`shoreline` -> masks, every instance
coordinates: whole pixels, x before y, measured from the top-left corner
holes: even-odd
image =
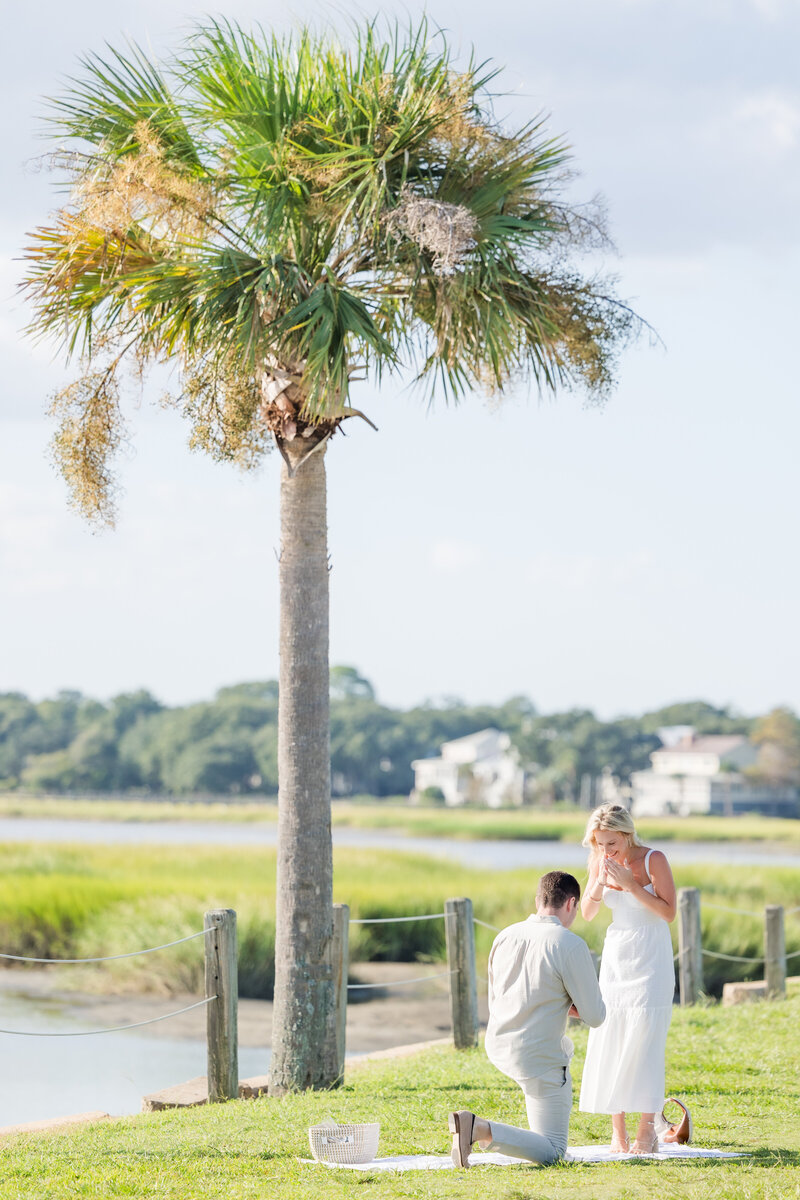
[[[152,1112],[164,1111],[174,1107],[186,1107],[187,1105],[176,1104],[153,1109],[146,1108],[144,1097],[141,1112],[118,1117],[100,1109],[4,1126],[0,1126],[0,1139],[23,1134],[40,1133],[69,1133],[74,1127],[110,1120],[119,1120],[142,1116]],[[447,1037],[401,1045],[359,1056],[346,1056],[345,1063],[352,1070],[373,1061],[389,1059],[403,1059],[437,1046],[450,1045],[451,1039]],[[181,1087],[191,1090],[194,1080],[183,1085],[179,1085],[173,1090],[180,1091]],[[240,1099],[256,1097],[266,1093],[258,1091],[247,1096],[240,1095]],[[240,1079],[240,1084],[249,1082],[262,1086],[262,1080],[250,1081]]]
[[[0,968],[0,1002],[12,1002],[18,1013],[29,1000],[33,1016],[29,1023],[19,1016],[12,1021],[15,1028],[40,1027],[43,1034],[55,1027],[64,1032],[110,1031],[141,1021],[153,1022],[126,1031],[132,1040],[138,1036],[204,1045],[206,1036],[206,1008],[202,1006],[164,1020],[158,1018],[199,1001],[196,994],[96,994],[65,988],[56,968]],[[377,984],[348,1005],[346,1063],[349,1071],[374,1058],[403,1058],[433,1044],[448,1044],[452,1037],[448,982],[440,977],[409,985],[391,986],[404,979],[440,975],[442,965],[413,963],[355,963],[351,976],[361,983]],[[0,1138],[39,1132],[68,1132],[84,1124],[121,1117],[92,1105],[94,1096],[87,1096],[87,1110],[0,1126]],[[240,999],[238,1021],[240,1049],[269,1049],[273,1006],[271,1001]],[[199,1079],[173,1086],[177,1093],[183,1088],[190,1092]],[[486,995],[479,1002],[482,1024],[486,1022]],[[145,1088],[139,1098],[144,1112]],[[250,1082],[263,1085],[264,1075]]]
[[[452,1030],[447,979],[436,978],[409,985],[401,984],[402,979],[441,975],[442,963],[353,963],[350,982],[380,985],[360,992],[347,1006],[347,1054],[364,1055],[448,1036]],[[203,1006],[162,1021],[157,1018],[195,1003],[202,998],[192,993],[154,994],[150,993],[98,994],[65,988],[54,968],[0,968],[0,996],[14,997],[18,1001],[29,999],[40,1012],[45,1007],[53,1021],[86,1029],[109,1030],[143,1021],[153,1022],[140,1027],[150,1037],[205,1042],[206,1012]],[[273,1006],[269,1000],[240,999],[238,1007],[239,1045],[245,1047],[269,1049]],[[483,1025],[486,1019],[486,995],[479,996],[479,1014]],[[131,1037],[140,1031],[130,1029]]]

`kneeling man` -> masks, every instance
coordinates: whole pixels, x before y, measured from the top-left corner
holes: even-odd
[[[563,1157],[566,1150],[573,1089],[568,1065],[574,1049],[565,1033],[568,1015],[579,1015],[589,1026],[599,1026],[607,1015],[587,943],[570,931],[578,908],[581,890],[577,880],[567,872],[555,871],[542,876],[536,892],[536,913],[502,931],[495,940],[489,958],[489,1016],[485,1044],[488,1059],[502,1072],[516,1081],[524,1093],[530,1130],[526,1130],[483,1119],[468,1111],[451,1112],[448,1123],[453,1137],[452,1157],[456,1166],[467,1167],[471,1144],[545,1165]]]

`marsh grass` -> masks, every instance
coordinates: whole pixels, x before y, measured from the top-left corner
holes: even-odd
[[[736,1159],[513,1167],[388,1175],[332,1169],[299,1160],[309,1158],[307,1128],[327,1117],[340,1121],[380,1121],[380,1155],[448,1153],[447,1115],[450,1108],[466,1108],[505,1122],[525,1124],[520,1090],[491,1067],[481,1050],[463,1053],[437,1046],[410,1059],[373,1061],[349,1071],[342,1089],[139,1116],[72,1130],[69,1134],[23,1135],[0,1143],[0,1192],[5,1200],[67,1200],[87,1196],[205,1200],[272,1200],[273,1196],[312,1200],[566,1200],[652,1200],[652,1196],[688,1200],[787,1200],[800,1195],[799,1055],[800,993],[784,1002],[723,1008],[676,1009],[668,1044],[667,1087],[688,1101],[695,1119],[697,1145],[744,1153]],[[574,1145],[609,1142],[608,1118],[578,1113],[573,1109],[570,1142]],[[575,1030],[576,1055],[572,1066],[577,1091],[585,1052],[586,1030]]]
[[[341,801],[333,805],[333,824],[347,827],[393,830],[409,835],[495,840],[528,840],[581,843],[588,814],[582,810],[516,809],[488,810],[484,808],[420,808],[390,802],[354,804]],[[636,825],[645,840],[659,842],[683,841],[696,842],[741,842],[799,844],[800,840],[800,821],[751,815],[733,818],[711,816],[675,817],[640,820]]]
[[[581,842],[588,814],[579,810],[525,808],[494,810],[475,808],[411,807],[402,796],[380,800],[370,797],[356,797],[332,803],[332,822],[334,826],[399,832],[409,836],[444,837],[470,840],[524,840]],[[0,816],[84,820],[108,820],[128,823],[178,821],[195,822],[276,823],[278,806],[273,798],[255,798],[249,801],[119,799],[114,797],[21,796],[14,793],[0,793]],[[800,844],[800,821],[751,815],[739,817],[674,817],[641,820],[638,827],[646,839],[662,842],[683,841]]]
[[[248,802],[242,801],[228,803],[224,800],[194,799],[163,799],[147,800],[135,797],[125,798],[118,796],[68,796],[52,794],[32,795],[10,792],[0,793],[0,816],[10,818],[21,817],[41,819],[94,821],[115,821],[127,823],[179,821],[194,822],[234,821],[238,823],[277,822],[277,804],[275,798],[260,797]]]
[[[0,845],[0,951],[37,957],[89,957],[125,953],[170,942],[202,928],[204,910],[225,907],[238,910],[241,995],[264,998],[272,994],[275,852],[264,847],[41,845]],[[352,918],[380,918],[441,912],[447,896],[470,896],[477,918],[499,929],[531,912],[538,871],[481,871],[422,856],[364,849],[340,849],[335,852],[335,899],[349,904]],[[755,957],[763,956],[763,908],[769,902],[800,909],[800,870],[756,868],[734,873],[724,864],[677,868],[676,883],[702,889],[704,946],[729,954]],[[203,973],[201,938],[160,952],[98,966],[56,968],[67,985],[88,990],[201,992]],[[351,961],[442,960],[445,952],[442,920],[351,926]],[[725,979],[760,978],[764,967],[705,958],[706,990],[717,995]],[[576,925],[593,950],[601,950],[607,919],[599,916],[593,923]],[[479,974],[483,975],[494,932],[478,924],[476,934]],[[800,913],[786,913],[788,953],[800,950]],[[790,961],[790,971],[800,975],[800,957]],[[553,847],[552,867],[558,866],[558,846]]]

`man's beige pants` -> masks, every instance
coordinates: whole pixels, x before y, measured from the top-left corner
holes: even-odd
[[[531,1129],[527,1130],[491,1121],[492,1143],[486,1149],[542,1164],[549,1164],[563,1157],[567,1147],[569,1121],[572,1104],[572,1082],[568,1066],[552,1069],[542,1076],[517,1081],[525,1096],[528,1120]]]

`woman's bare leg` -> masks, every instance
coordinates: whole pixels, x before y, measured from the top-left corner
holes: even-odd
[[[629,1148],[629,1144],[626,1127],[626,1117],[624,1112],[612,1115],[612,1135],[611,1148],[614,1153],[627,1152]]]

